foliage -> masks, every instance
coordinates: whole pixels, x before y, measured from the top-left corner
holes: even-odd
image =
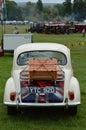
[[[60,16],[64,16],[64,4],[58,4],[54,5],[54,8],[57,9],[58,15]]]
[[[7,6],[7,20],[22,20],[22,13],[21,8],[16,5],[18,4],[13,1],[8,1],[6,2]]]
[[[13,1],[6,0],[7,5],[7,9],[8,15],[7,20],[23,20],[36,21],[57,20],[62,20],[66,17],[65,16],[68,18],[72,17],[72,19],[79,20],[81,20],[86,19],[86,0],[74,0],[72,4],[72,0],[65,0],[65,2],[60,4],[56,3],[57,4],[47,5],[43,4],[42,1],[43,0],[39,0],[35,3],[29,2],[27,2],[25,6],[22,6],[20,7]]]
[[[24,7],[22,7],[22,11],[25,19],[26,18],[27,20],[31,19],[30,20],[34,19],[32,18],[35,17],[36,12],[35,9],[35,4],[31,2],[27,2],[26,6]]]
[[[73,8],[74,18],[77,20],[82,19],[80,20],[86,19],[86,0],[74,0],[73,4]]]
[[[78,7],[78,0],[74,0],[73,5],[73,12],[77,13]]]
[[[41,0],[38,0],[37,5],[36,3],[36,7],[38,11],[38,13],[41,13],[43,10],[43,5]]]
[[[70,15],[72,11],[72,10],[71,6],[72,8],[71,0],[65,0],[64,5],[64,16],[65,14]]]

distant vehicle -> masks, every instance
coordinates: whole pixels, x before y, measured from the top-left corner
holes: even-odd
[[[23,20],[25,21],[17,20],[18,21],[14,20],[10,21],[12,20],[7,20],[6,19],[5,24],[10,25],[24,25],[29,24],[29,21],[27,20]]]
[[[77,32],[81,33],[84,28],[86,31],[86,23],[82,22],[84,23],[81,23],[75,24],[75,29],[76,27]]]
[[[13,64],[11,76],[7,81],[5,86],[4,97],[4,104],[8,106],[7,107],[8,114],[13,114],[21,107],[31,107],[29,106],[36,107],[56,107],[60,106],[63,107],[67,106],[67,110],[72,114],[76,114],[77,112],[77,107],[80,103],[80,89],[78,80],[74,77],[71,62],[70,52],[69,48],[63,45],[56,43],[34,43],[32,44],[25,44],[18,47],[14,52]]]

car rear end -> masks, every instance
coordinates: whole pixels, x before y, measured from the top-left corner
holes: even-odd
[[[57,60],[55,59],[30,59],[29,64],[24,70],[20,72],[20,81],[21,95],[21,99],[22,103],[27,104],[25,105],[38,106],[49,106],[49,105],[53,106],[59,103],[60,105],[63,101],[64,99],[64,80],[65,78],[64,71],[61,70],[58,66]]]

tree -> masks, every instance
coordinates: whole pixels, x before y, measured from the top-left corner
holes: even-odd
[[[43,5],[41,0],[38,0],[36,6],[36,7],[38,11],[38,13],[41,13],[43,10]]]
[[[63,16],[64,14],[64,5],[62,4],[56,4],[55,6],[54,4],[55,10],[57,8],[58,15]]]
[[[73,12],[76,13],[78,12],[78,3],[79,5],[78,0],[74,0],[73,5]]]
[[[84,0],[84,14],[86,20],[86,0]]]
[[[37,3],[27,2],[25,6],[21,6],[17,5],[17,3],[13,1],[6,0],[7,8],[7,20],[23,20],[36,21],[40,20],[38,21],[46,20],[50,21],[54,20],[58,20],[62,19],[65,15],[66,17],[64,18],[68,18],[70,20],[73,16],[75,19],[76,20],[81,20],[86,19],[86,0],[73,0],[73,4],[72,5],[71,0],[65,0],[65,2],[61,4],[50,5],[46,5],[46,6],[42,4],[42,0],[38,0]]]
[[[86,16],[86,2],[85,4],[86,0],[74,0],[73,5],[73,10],[74,16],[76,20],[83,20]]]
[[[65,0],[64,5],[64,13],[68,15],[70,15],[72,11],[72,5],[71,0]]]
[[[84,0],[79,0],[78,10],[79,14],[79,17],[82,21],[84,18],[84,13],[83,15],[84,9]]]
[[[35,4],[31,2],[27,2],[26,6],[24,7],[22,7],[22,11],[25,18],[25,19],[30,20],[28,19],[32,20],[33,18],[34,16],[35,18],[35,14],[36,10],[35,12],[36,8],[35,10]]]
[[[23,19],[22,16],[22,12],[20,7],[18,7],[16,3],[12,1],[6,1],[7,7],[7,20],[22,20]]]
[[[73,15],[75,20],[78,20],[79,16],[79,14],[78,10],[79,8],[78,9],[79,6],[79,0],[74,0],[73,5]]]

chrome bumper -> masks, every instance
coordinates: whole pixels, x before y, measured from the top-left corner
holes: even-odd
[[[65,106],[73,106],[80,105],[80,102],[68,103],[62,102],[64,103],[16,103],[8,102],[4,102],[4,104],[9,106],[13,106],[26,107],[52,107]]]

